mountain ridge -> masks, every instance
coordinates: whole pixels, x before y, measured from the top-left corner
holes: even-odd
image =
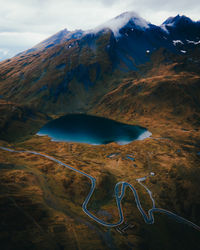
[[[97,32],[84,33],[80,30],[72,32],[65,30],[59,32],[39,44],[35,46],[35,50],[29,51],[7,60],[0,62],[0,95],[5,99],[10,100],[15,103],[19,103],[32,106],[40,111],[54,114],[70,112],[84,112],[88,110],[92,107],[94,102],[98,102],[104,95],[118,86],[124,77],[131,74],[135,77],[142,73],[146,74],[150,69],[149,67],[155,67],[150,62],[156,58],[160,63],[171,64],[177,56],[191,58],[191,60],[199,60],[192,57],[191,52],[200,47],[198,37],[200,37],[200,23],[191,21],[192,29],[185,30],[181,25],[167,27],[167,32],[161,27],[148,23],[148,27],[136,29],[129,25],[130,21],[140,18],[131,12],[120,15],[115,19],[122,19],[124,26],[119,29],[120,36],[116,37],[114,32],[110,29],[102,29]],[[177,19],[182,18],[177,15]],[[141,72],[141,68],[145,69]],[[192,64],[196,65],[194,61]]]
[[[117,36],[120,36],[119,30],[125,26],[129,25],[132,29],[131,24],[136,27],[134,27],[134,28],[143,30],[142,29],[153,27],[159,27],[165,31],[167,31],[166,27],[163,26],[165,25],[169,25],[176,24],[181,22],[185,22],[185,20],[187,20],[191,23],[195,23],[199,25],[200,21],[194,21],[188,17],[184,15],[180,16],[179,14],[176,16],[167,18],[161,25],[156,25],[151,23],[147,21],[143,18],[139,16],[136,12],[131,11],[127,11],[94,28],[93,29],[85,30],[79,29],[70,31],[66,28],[57,32],[58,33],[54,34],[38,44],[32,47],[32,48],[22,52],[18,53],[15,57],[22,54],[31,52],[40,48],[46,48],[46,46],[51,45],[52,42],[54,44],[53,45],[61,43],[65,41],[67,41],[73,38],[79,38],[82,36],[89,34],[95,34],[104,30],[109,29],[113,31],[114,34]],[[60,40],[59,38],[56,44],[55,40],[60,36]],[[111,29],[117,25],[120,27],[115,27],[114,30]],[[119,24],[117,21],[120,20]]]

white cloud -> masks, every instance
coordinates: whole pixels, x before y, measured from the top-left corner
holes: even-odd
[[[13,56],[20,52],[25,50],[31,47],[36,44],[45,39],[47,35],[45,34],[36,33],[26,32],[0,32],[0,60],[4,60],[5,59]]]
[[[8,55],[9,54],[9,50],[8,49],[4,49],[0,48],[0,56],[2,53],[2,57],[3,55],[4,57]]]
[[[143,29],[147,28],[149,27],[149,23],[144,19],[137,14],[138,13],[132,12],[126,12],[116,17],[97,27],[92,31],[97,32],[104,28],[108,28],[112,30],[115,35],[116,36],[120,36],[119,31],[122,27],[128,23],[128,21],[133,20],[133,21],[138,28]]]
[[[24,47],[28,45],[29,46],[33,46],[31,45],[37,43],[46,38],[46,35],[38,33],[26,32],[1,32],[0,35],[0,42],[1,46],[9,46],[13,44],[13,40],[14,41],[17,47]]]

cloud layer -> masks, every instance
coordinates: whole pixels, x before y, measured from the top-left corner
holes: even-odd
[[[184,14],[189,16],[195,20],[199,20],[200,7],[199,0],[185,0],[180,1],[169,0],[167,1],[157,0],[78,0],[7,0],[0,0],[0,60],[12,56],[17,53],[33,46],[45,38],[64,28],[71,30],[76,29],[90,29],[101,24],[125,11],[137,11],[142,17],[155,24],[161,24],[167,17],[176,15],[177,14]]]

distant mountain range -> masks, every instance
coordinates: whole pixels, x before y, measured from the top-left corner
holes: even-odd
[[[158,65],[162,64],[168,64],[183,60],[190,60],[187,65],[192,64],[193,69],[197,70],[199,63],[198,58],[194,59],[191,55],[197,56],[200,46],[200,22],[195,22],[185,16],[170,17],[160,26],[153,25],[137,15],[135,12],[126,12],[92,30],[87,31],[77,30],[72,32],[65,29],[52,36],[29,50],[25,51],[10,59],[0,62],[0,94],[3,99],[22,104],[32,106],[37,109],[46,113],[57,114],[73,112],[86,112],[95,106],[101,99],[105,95],[117,87],[125,77],[131,77],[135,79],[143,77],[149,73],[155,65],[155,59]]]

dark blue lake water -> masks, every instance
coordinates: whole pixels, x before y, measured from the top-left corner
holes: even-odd
[[[134,140],[141,140],[147,138],[152,134],[148,130],[142,127],[138,126],[133,126],[117,122],[109,119],[93,116],[82,114],[71,114],[63,116],[48,123],[38,132],[38,135],[47,135],[55,141],[78,142],[83,143],[94,144],[98,145],[101,144],[105,144],[115,142],[121,145],[129,143]]]

